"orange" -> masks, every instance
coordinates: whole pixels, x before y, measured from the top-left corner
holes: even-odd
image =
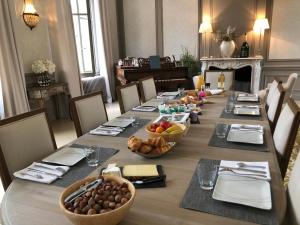
[[[156,133],[161,133],[166,130],[162,127],[160,126],[156,128]]]

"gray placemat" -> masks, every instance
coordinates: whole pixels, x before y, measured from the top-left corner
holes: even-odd
[[[215,130],[214,131],[212,136],[210,140],[208,145],[211,146],[216,147],[233,149],[246,150],[252,151],[267,152],[269,151],[268,148],[265,137],[265,133],[264,136],[264,144],[260,145],[243,143],[231,142],[227,141],[227,137],[230,129],[230,125],[227,132],[225,138],[221,138],[217,137]]]
[[[220,118],[231,119],[247,120],[263,120],[261,115],[257,116],[240,115],[237,115],[232,112],[230,113],[226,113],[225,110],[223,110],[221,116],[220,114]]]
[[[123,132],[116,136],[119,137],[123,137],[127,138],[133,135],[134,134],[140,129],[149,123],[152,120],[146,119],[139,119],[138,122],[139,120],[139,125],[136,127],[131,126],[131,125],[126,128]]]
[[[271,210],[264,210],[246,206],[242,205],[224,202],[215,200],[212,198],[213,190],[208,191],[206,190],[202,190],[200,187],[197,176],[197,170],[195,170],[188,188],[180,204],[180,208],[190,209],[207,213],[216,215],[254,223],[268,225],[277,225],[279,224],[274,207],[274,205]],[[220,164],[220,160],[201,159],[199,163],[207,164],[207,167],[212,167]]]
[[[89,167],[85,159],[83,159],[75,165],[71,167],[69,171],[65,174],[63,176],[61,179],[58,179],[52,183],[52,185],[62,187],[66,187],[77,181],[82,179],[86,177],[96,169],[95,167]],[[119,150],[111,148],[104,148],[96,146],[92,148],[96,151],[100,151],[100,164],[106,161],[111,157],[119,152]],[[79,148],[84,148],[88,147],[88,146],[77,144],[70,145]]]

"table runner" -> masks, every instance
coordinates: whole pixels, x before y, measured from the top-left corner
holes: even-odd
[[[223,110],[220,116],[220,118],[231,119],[247,120],[263,120],[262,115],[256,116],[241,115],[237,115],[233,113],[233,111],[230,113],[226,113],[225,110]],[[261,108],[260,111],[261,113]]]
[[[264,210],[237,204],[229,203],[216,200],[212,199],[213,190],[208,191],[206,190],[202,190],[200,187],[197,176],[197,171],[196,168],[188,188],[180,204],[180,208],[190,209],[207,213],[230,218],[251,222],[259,224],[270,225],[279,225],[278,221],[274,207],[274,203],[271,210]],[[220,164],[220,160],[201,159],[198,163],[202,163],[207,164],[207,167],[211,167]]]
[[[264,135],[264,144],[260,145],[243,143],[232,142],[228,142],[227,139],[228,134],[230,129],[230,125],[227,132],[225,138],[221,138],[217,137],[215,130],[215,128],[213,134],[208,144],[208,146],[218,147],[223,148],[233,149],[246,150],[252,151],[267,152],[269,151],[268,148],[266,141],[265,134]]]
[[[86,177],[96,169],[95,167],[89,167],[86,162],[85,158],[79,162],[75,165],[71,167],[69,171],[66,174],[65,173],[61,179],[58,179],[51,184],[52,185],[62,187],[66,187],[77,181],[82,179]],[[100,160],[99,164],[101,164],[108,160],[111,157],[119,152],[119,150],[111,148],[104,148],[97,146],[93,146],[94,151],[100,151]],[[89,146],[77,144],[73,144],[72,147],[83,148],[89,147]]]

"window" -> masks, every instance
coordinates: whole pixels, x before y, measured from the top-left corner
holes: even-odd
[[[90,14],[89,0],[71,0],[71,3],[73,19],[75,35],[77,51],[80,70],[81,75],[93,75],[95,74],[93,46],[92,43],[91,22],[90,24],[91,19]]]

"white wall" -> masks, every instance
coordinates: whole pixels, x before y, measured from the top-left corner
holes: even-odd
[[[300,19],[300,15],[299,11],[300,7],[300,0],[290,0],[286,1],[278,0],[274,0],[272,21],[271,28],[271,35],[269,55],[269,59],[296,59],[294,58],[300,59],[300,25],[299,23]]]
[[[126,55],[136,57],[148,57],[156,54],[156,38],[155,15],[155,0],[124,0],[123,4],[124,8],[124,23],[125,37]]]
[[[25,73],[31,73],[31,65],[34,60],[39,59],[46,58],[51,59],[51,52],[49,40],[48,27],[47,22],[47,18],[43,10],[45,7],[45,1],[34,1],[34,4],[37,10],[40,15],[40,21],[36,28],[32,30],[24,23],[22,16],[23,0],[13,0],[11,9],[12,11],[12,15],[16,15],[13,18],[13,23],[15,35],[17,42],[17,44],[21,52],[24,69]]]
[[[198,16],[198,0],[163,0],[163,33],[164,41],[163,39],[164,49],[164,55],[169,56],[174,54],[177,60],[179,59],[182,52],[182,47],[186,47],[192,54],[196,56],[198,51]]]

